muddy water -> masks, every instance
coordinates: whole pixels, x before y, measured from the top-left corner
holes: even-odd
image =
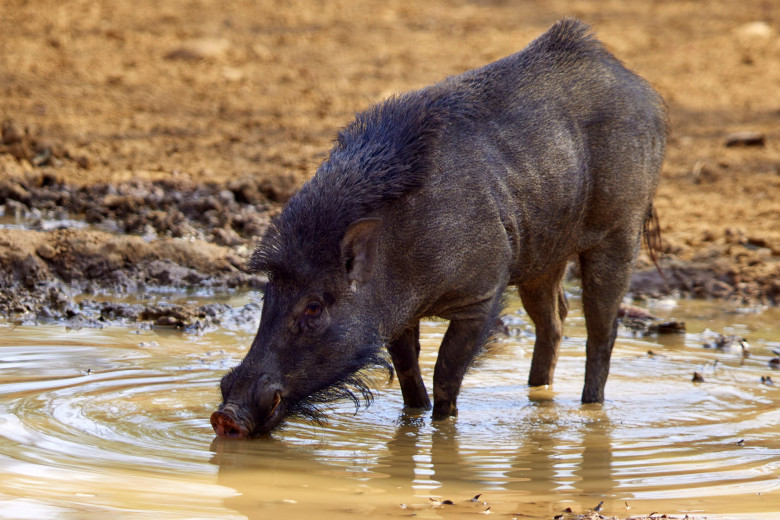
[[[603,501],[603,514],[624,516],[657,512],[712,518],[780,518],[780,372],[769,367],[773,349],[780,349],[780,309],[757,313],[705,302],[658,303],[652,310],[659,315],[687,321],[688,335],[638,339],[623,331],[617,343],[607,393],[609,400],[602,406],[581,406],[578,401],[584,368],[584,324],[575,294],[553,389],[530,389],[525,385],[534,337],[526,316],[513,305],[508,314],[512,337],[500,341],[479,367],[466,376],[457,420],[433,424],[427,416],[403,416],[397,383],[380,387],[374,405],[355,414],[352,404],[336,404],[328,426],[294,422],[273,438],[250,441],[216,441],[207,419],[219,400],[217,386],[221,374],[243,357],[254,333],[251,327],[207,332],[199,336],[129,327],[72,330],[56,325],[16,326],[0,323],[0,518],[272,518],[277,519],[394,517],[449,518],[489,511],[505,518],[551,518],[567,507],[581,513]],[[724,351],[703,348],[707,329],[747,337],[752,355],[744,359],[740,348]],[[429,386],[437,347],[447,324],[432,321],[424,326],[422,364]],[[694,370],[704,377],[703,384],[690,381]],[[774,387],[761,382],[762,376],[775,379]]]

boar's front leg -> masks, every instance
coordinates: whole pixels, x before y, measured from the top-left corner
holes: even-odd
[[[452,320],[443,339],[438,355],[434,371],[434,395],[433,418],[440,419],[457,415],[456,402],[463,378],[475,355],[482,346],[491,329],[491,325],[495,322],[495,317],[483,317],[472,319],[466,319]]]
[[[420,352],[419,333],[419,321],[415,325],[405,330],[400,337],[390,343],[388,347],[401,388],[405,407],[416,409],[430,410],[431,405],[421,374],[418,361]]]

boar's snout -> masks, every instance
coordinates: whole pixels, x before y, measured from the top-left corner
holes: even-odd
[[[217,436],[228,438],[245,438],[249,436],[249,432],[236,418],[236,414],[226,407],[225,409],[214,412],[211,416],[211,424]]]
[[[286,414],[287,405],[284,390],[280,385],[267,383],[268,377],[261,377],[254,385],[253,389],[247,394],[243,392],[236,392],[225,400],[218,410],[211,415],[211,424],[216,434],[221,437],[234,438],[246,438],[267,433],[280,423]]]

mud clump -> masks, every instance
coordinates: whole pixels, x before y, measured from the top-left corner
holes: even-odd
[[[34,167],[53,166],[61,165],[63,161],[70,161],[82,168],[88,168],[92,162],[87,156],[74,154],[58,142],[45,139],[42,135],[20,125],[12,119],[5,119],[0,126],[0,154],[9,154],[19,161],[26,161]]]

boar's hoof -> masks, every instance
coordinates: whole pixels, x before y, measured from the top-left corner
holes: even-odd
[[[216,411],[211,416],[211,424],[217,436],[229,438],[245,438],[249,436],[248,430],[242,426],[226,413],[221,411]]]
[[[441,420],[457,416],[457,408],[454,404],[448,403],[444,405],[440,405],[436,402],[433,407],[432,420]]]
[[[600,389],[596,389],[590,388],[586,385],[584,389],[581,400],[583,404],[602,403],[604,402],[604,392],[603,387]]]

